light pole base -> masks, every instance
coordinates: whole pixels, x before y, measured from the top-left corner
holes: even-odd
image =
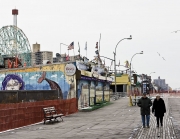
[[[133,106],[132,101],[131,94],[129,97],[129,106]]]

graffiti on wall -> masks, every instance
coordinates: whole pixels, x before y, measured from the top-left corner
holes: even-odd
[[[98,83],[96,87],[96,101],[97,103],[102,102],[103,98],[103,82],[99,82],[98,80]]]
[[[90,88],[90,105],[94,105],[95,91],[95,81],[91,81]]]
[[[89,106],[89,82],[86,80],[80,80],[78,86],[78,100],[79,108],[84,108]]]
[[[47,72],[43,71],[41,77],[40,76],[37,82],[39,83],[43,83],[41,82],[45,80],[49,85],[52,91],[53,90],[58,90],[60,96],[59,96],[62,100],[63,98],[63,96],[62,91],[59,85],[54,81],[47,78],[46,77],[46,73]]]
[[[110,101],[110,93],[109,88],[110,90],[110,84],[109,83],[105,83],[104,90],[104,100],[106,101]]]
[[[80,110],[82,108],[83,108],[91,106],[95,104],[96,103],[101,103],[103,100],[103,89],[104,91],[104,100],[106,101],[110,101],[109,93],[110,95],[109,89],[110,89],[109,85],[110,85],[109,83],[105,83],[101,81],[85,80],[80,80],[78,84],[78,102]],[[104,86],[104,90],[103,88]]]
[[[3,82],[0,85],[1,90],[58,90],[59,92],[60,98],[62,98],[66,99],[69,97],[73,98],[74,96],[75,98],[75,84],[74,75],[70,76],[67,76],[64,71],[65,64],[60,64],[62,65],[51,65],[40,67],[33,67],[29,68],[12,70],[6,71],[0,71],[0,82]]]
[[[7,75],[6,75],[2,82],[2,89],[0,90],[24,90],[24,88],[25,84],[23,80],[19,75],[13,74],[9,74]]]

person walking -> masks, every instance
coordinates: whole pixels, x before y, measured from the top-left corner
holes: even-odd
[[[140,108],[141,117],[143,125],[143,128],[145,128],[145,120],[146,122],[147,128],[149,128],[150,114],[150,107],[152,106],[152,102],[151,99],[149,99],[146,95],[148,94],[144,93],[143,93],[141,98],[139,100],[137,104]]]
[[[153,112],[156,117],[157,125],[158,128],[159,126],[159,119],[162,127],[163,125],[163,117],[165,112],[166,114],[166,107],[164,101],[160,96],[158,93],[156,96],[156,100],[155,98],[153,103],[152,110],[152,114]]]

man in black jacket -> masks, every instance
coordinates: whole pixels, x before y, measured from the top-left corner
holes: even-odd
[[[142,121],[143,125],[143,128],[145,128],[145,120],[146,118],[146,122],[147,128],[149,128],[150,114],[150,107],[152,106],[152,102],[146,95],[146,93],[143,93],[143,96],[139,100],[137,104],[141,109],[140,108]]]
[[[166,109],[164,101],[162,98],[161,99],[159,94],[155,96],[157,97],[156,98],[153,103],[152,112],[153,114],[155,111],[155,115],[154,113],[155,117],[156,115],[157,127],[159,127],[159,119],[162,127],[163,125],[163,117],[165,112],[166,114]]]

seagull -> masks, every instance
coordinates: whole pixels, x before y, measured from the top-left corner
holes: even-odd
[[[175,30],[177,31],[170,32],[173,33],[177,33],[179,31],[180,31],[180,30]]]
[[[166,61],[164,58],[164,57],[162,57],[164,61],[165,60]]]
[[[157,52],[159,55],[159,56],[161,55]]]

